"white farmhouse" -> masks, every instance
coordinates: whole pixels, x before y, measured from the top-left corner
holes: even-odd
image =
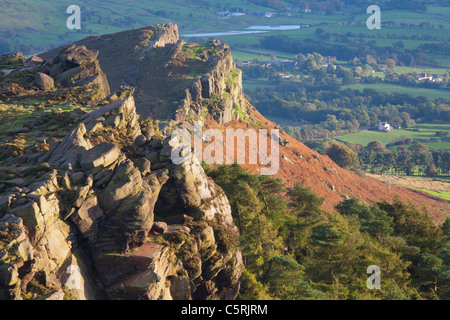
[[[378,131],[381,131],[388,132],[392,129],[389,123],[385,122],[380,122],[378,125]]]

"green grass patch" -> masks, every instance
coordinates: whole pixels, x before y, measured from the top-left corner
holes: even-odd
[[[446,176],[432,177],[434,178],[429,177],[417,176],[413,177],[405,176],[404,177],[409,179],[420,180],[433,181],[446,182],[450,183],[450,176]]]
[[[291,120],[291,119],[284,118],[273,116],[265,116],[266,118],[280,126],[284,127],[285,126],[290,126],[295,127],[299,125],[299,123]]]

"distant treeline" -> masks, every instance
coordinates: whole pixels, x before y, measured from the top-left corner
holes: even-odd
[[[440,175],[449,175],[450,171],[450,150],[430,150],[424,144],[417,142],[406,148],[400,145],[397,150],[392,152],[384,148],[380,142],[375,141],[370,143],[365,148],[360,148],[358,153],[361,165],[366,169],[371,168],[371,172],[376,173],[392,173],[396,174],[403,173],[407,175],[411,175],[415,173],[415,169],[418,168],[418,173],[433,177]]]

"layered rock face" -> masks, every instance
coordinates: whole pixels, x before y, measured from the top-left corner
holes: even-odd
[[[179,35],[178,26],[170,23],[166,25],[164,25],[156,31],[156,35],[153,39],[149,46],[150,50],[151,49],[159,47],[164,47],[168,45],[175,44],[179,41]]]
[[[200,164],[193,159],[192,164],[174,165],[169,157],[173,146],[168,139],[143,136],[132,95],[128,94],[123,99],[113,100],[89,113],[80,114],[76,125],[63,140],[53,144],[50,149],[26,165],[45,165],[49,171],[31,184],[13,188],[0,198],[0,299],[104,299],[201,299],[218,298],[233,299],[238,292],[240,275],[243,265],[240,252],[237,247],[237,231],[232,219],[230,205],[222,190],[206,176]]]
[[[94,103],[105,98],[110,94],[110,90],[107,78],[101,69],[98,59],[98,51],[92,51],[83,46],[78,46],[72,45],[59,51],[58,54],[46,63],[43,73],[37,73],[36,78],[38,85],[44,90],[49,90],[55,85],[72,88],[77,87],[83,87],[90,86],[96,88],[97,92],[94,100],[89,103]]]

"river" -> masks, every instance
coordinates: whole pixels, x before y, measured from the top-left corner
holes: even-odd
[[[201,33],[195,33],[180,35],[183,37],[205,37],[224,36],[228,36],[241,35],[259,33],[265,33],[275,31],[282,31],[297,30],[307,26],[297,25],[281,25],[275,26],[263,25],[261,26],[251,26],[243,30],[225,31],[221,32]]]

